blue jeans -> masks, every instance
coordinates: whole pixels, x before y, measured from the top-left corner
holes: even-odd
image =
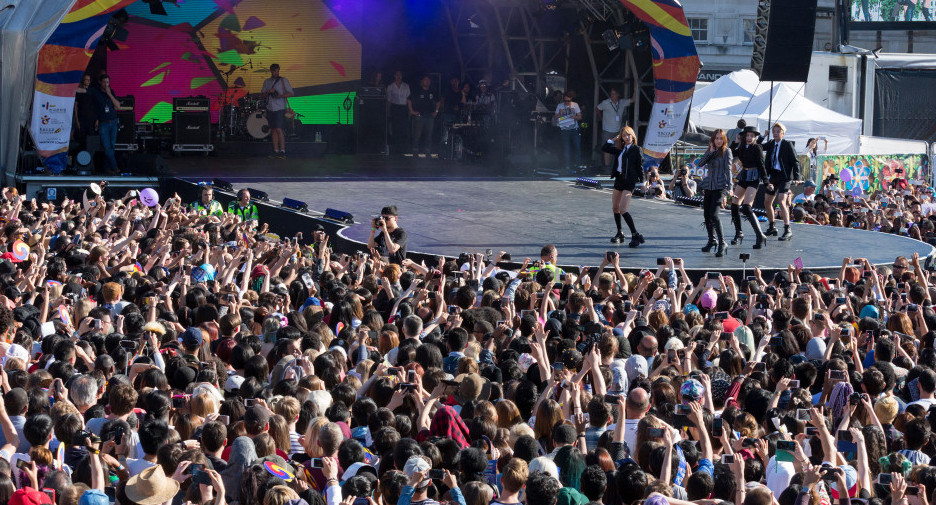
[[[581,151],[581,136],[579,130],[577,129],[562,129],[561,131],[564,154],[565,167],[571,167],[578,166],[579,162],[579,158]]]
[[[113,172],[119,171],[115,155],[115,147],[119,121],[115,118],[114,120],[99,122],[98,131],[105,154],[106,160],[107,170]]]

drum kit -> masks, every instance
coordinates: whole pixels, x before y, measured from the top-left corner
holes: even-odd
[[[219,121],[222,138],[229,137],[233,139],[262,140],[268,137],[271,133],[267,116],[267,98],[260,93],[248,93],[236,99],[231,93],[221,93],[217,97],[221,104],[221,117]],[[232,65],[230,69],[222,74],[225,78],[225,88],[229,90],[239,89],[245,86],[236,82],[232,86],[229,82],[230,76],[240,69],[246,71],[247,64],[239,66]],[[294,118],[285,120],[285,128],[287,136],[295,132],[297,120],[301,125],[299,118],[304,116],[298,112]]]

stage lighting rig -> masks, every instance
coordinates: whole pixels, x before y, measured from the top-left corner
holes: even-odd
[[[289,198],[283,198],[282,207],[288,208],[302,212],[308,212],[308,206],[305,202]]]
[[[220,179],[212,179],[212,186],[220,190],[228,192],[233,193],[235,192],[232,184],[226,180]]]
[[[251,199],[264,202],[269,202],[269,197],[267,192],[261,190],[247,187],[247,189],[251,195]]]

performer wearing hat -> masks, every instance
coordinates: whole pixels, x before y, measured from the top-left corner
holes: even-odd
[[[757,140],[759,133],[754,126],[746,126],[742,132],[745,144],[738,148],[736,156],[741,163],[742,169],[737,177],[731,208],[732,221],[735,228],[735,236],[730,243],[737,246],[743,242],[743,234],[741,230],[741,213],[745,216],[754,228],[756,239],[753,249],[759,249],[766,244],[766,239],[753,212],[751,207],[761,181],[766,181],[767,177],[763,151]]]

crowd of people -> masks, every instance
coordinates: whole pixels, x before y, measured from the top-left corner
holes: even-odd
[[[539,257],[511,270],[500,253],[417,263],[406,256],[406,236],[394,206],[386,207],[374,221],[369,250],[346,254],[332,251],[325,231],[315,229],[309,242],[274,236],[250,213],[224,212],[203,189],[200,202],[184,205],[178,195],[148,207],[135,192],[108,199],[87,192],[80,202],[36,203],[7,188],[1,193],[0,330],[0,504],[409,505],[587,505],[800,505],[858,501],[872,505],[927,505],[936,486],[932,405],[936,403],[936,317],[932,276],[914,255],[880,267],[846,257],[837,278],[824,278],[806,269],[735,279],[714,272],[692,282],[679,258],[660,257],[657,268],[624,274],[614,251],[578,271],[562,271],[556,247],[544,246]]]

